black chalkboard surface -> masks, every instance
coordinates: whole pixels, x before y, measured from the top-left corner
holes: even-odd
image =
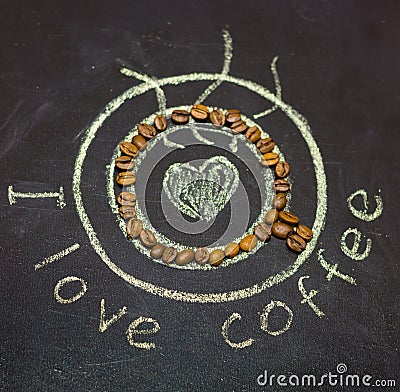
[[[399,336],[399,207],[400,37],[398,2],[261,1],[165,2],[100,0],[79,2],[21,1],[0,3],[0,103],[1,299],[0,384],[3,391],[281,391],[398,390],[400,385]],[[151,258],[137,242],[126,239],[123,222],[117,215],[114,159],[121,141],[130,139],[138,123],[178,107],[190,108],[196,101],[212,107],[240,109],[244,117],[271,136],[283,157],[290,163],[290,211],[300,216],[301,222],[314,229],[314,238],[300,256],[290,251],[282,241],[275,238],[241,260],[223,262],[218,268],[166,265]],[[192,123],[152,140],[137,166],[137,205],[148,225],[167,242],[194,247],[224,244],[223,235],[231,230],[251,231],[271,193],[271,176],[260,189],[262,168],[244,138],[226,131],[218,145],[212,125]],[[194,200],[216,177],[225,183],[206,198]]]

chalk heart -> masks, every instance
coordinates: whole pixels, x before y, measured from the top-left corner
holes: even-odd
[[[180,212],[198,220],[212,221],[225,206],[236,190],[239,182],[239,173],[236,167],[226,158],[222,156],[216,156],[204,161],[198,168],[189,163],[177,163],[170,166],[164,174],[163,185],[163,189],[169,199],[172,203]]]

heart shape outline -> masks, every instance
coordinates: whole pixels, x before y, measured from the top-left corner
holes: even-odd
[[[239,181],[239,173],[236,167],[225,156],[215,156],[206,160],[197,168],[193,166],[190,162],[182,163],[176,163],[170,166],[164,174],[163,185],[163,189],[171,202],[180,212],[196,219],[203,219],[207,221],[211,221],[223,209],[238,187]],[[206,180],[211,184],[218,184],[225,192],[224,200],[219,200],[218,206],[214,204],[214,208],[200,208],[203,206],[198,206],[197,210],[180,198],[188,185],[199,180]],[[199,213],[200,210],[206,211],[204,216]],[[206,200],[211,201],[203,198],[200,202]]]

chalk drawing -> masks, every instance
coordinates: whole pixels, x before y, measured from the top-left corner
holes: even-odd
[[[353,215],[359,219],[364,221],[369,222],[373,221],[380,217],[383,211],[383,203],[382,198],[378,195],[373,195],[376,203],[376,207],[373,213],[368,213],[368,209],[369,205],[368,196],[366,190],[361,189],[356,191],[348,197],[347,201],[349,209]],[[363,210],[359,210],[354,207],[352,203],[353,199],[358,196],[361,196],[363,200],[364,208]]]
[[[138,78],[136,79],[146,82],[153,87],[156,93],[156,96],[159,107],[159,111],[161,114],[165,114],[166,106],[166,99],[165,94],[158,82],[156,78],[131,70],[127,68],[124,67],[120,69],[120,72],[126,76]]]
[[[302,299],[301,302],[302,304],[307,303],[315,313],[317,316],[321,318],[325,316],[324,312],[321,311],[318,307],[313,301],[312,298],[316,296],[319,292],[316,290],[312,290],[309,292],[307,292],[303,284],[303,280],[308,278],[309,280],[310,276],[303,276],[299,278],[298,282],[298,286],[299,290],[303,297],[303,301]]]
[[[222,156],[215,156],[205,161],[199,168],[192,167],[191,163],[177,163],[170,166],[164,174],[163,184],[163,188],[172,203],[182,212],[193,218],[205,219],[207,221],[213,220],[216,216],[225,206],[237,188],[239,180],[239,173],[236,167],[226,158]]]
[[[37,270],[44,267],[49,264],[61,259],[62,258],[72,253],[78,249],[79,249],[80,245],[80,244],[76,243],[71,246],[53,255],[46,258],[42,261],[34,265],[35,270]]]
[[[137,348],[148,350],[157,348],[156,347],[155,343],[151,342],[136,342],[134,339],[134,335],[144,335],[153,334],[157,333],[160,329],[159,323],[155,320],[151,318],[145,317],[140,317],[130,323],[126,333],[129,344]],[[137,329],[142,323],[151,323],[155,326],[150,329]]]
[[[219,78],[208,87],[197,99],[195,103],[197,104],[202,103],[224,80],[224,76],[228,75],[230,68],[231,61],[233,48],[232,39],[228,31],[223,29],[223,36],[225,49],[224,56],[224,62],[222,70]]]
[[[293,275],[308,258],[313,251],[324,226],[327,209],[327,185],[322,157],[318,146],[311,133],[307,120],[292,107],[275,94],[263,86],[252,81],[232,76],[227,73],[189,73],[189,74],[166,77],[157,80],[157,84],[160,88],[170,85],[174,86],[197,81],[218,81],[230,83],[247,89],[261,96],[281,110],[296,126],[304,140],[308,148],[313,162],[316,180],[316,217],[312,227],[314,236],[304,252],[300,254],[292,265],[279,273],[249,287],[239,289],[228,292],[206,293],[200,293],[188,292],[170,289],[139,279],[125,272],[110,259],[98,238],[90,219],[86,212],[82,196],[81,183],[83,167],[87,152],[103,123],[128,100],[138,97],[150,90],[156,89],[155,83],[147,81],[130,88],[109,102],[86,130],[75,164],[73,176],[73,193],[78,214],[92,246],[95,251],[109,268],[115,273],[129,283],[150,293],[167,298],[194,303],[215,303],[232,301],[250,297],[260,293],[268,288],[278,284]]]
[[[274,178],[270,170],[260,170],[259,160],[260,156],[258,151],[254,144],[248,142],[244,135],[235,133],[226,128],[221,131],[220,127],[210,125],[198,124],[207,128],[201,129],[202,133],[208,132],[207,140],[212,139],[216,147],[229,150],[230,141],[234,139],[237,141],[236,146],[242,146],[242,154],[246,154],[245,160],[252,159],[255,166],[251,169],[256,180],[259,189],[265,189],[264,202],[259,215],[248,229],[244,228],[235,236],[229,236],[227,243],[232,241],[239,242],[243,235],[252,233],[255,226],[264,219],[265,213],[269,210],[274,193],[270,188]],[[148,144],[147,148],[135,158],[136,170],[140,175],[140,181],[126,189],[135,194],[144,192],[136,189],[140,182],[147,184],[152,168],[156,167],[166,154],[180,147],[169,146],[169,150],[165,151],[164,146],[157,150],[161,139],[155,138]],[[107,188],[109,204],[114,212],[121,231],[126,237],[126,223],[119,215],[114,193],[115,181],[115,160],[119,153],[119,149],[117,145],[107,168]],[[142,220],[145,227],[149,228],[156,235],[157,241],[180,250],[186,249],[187,245],[176,242],[159,232],[152,224],[140,202],[136,206],[138,218]],[[197,137],[191,133],[191,125],[189,121],[188,128],[180,126],[172,126],[162,133],[161,137],[167,137],[170,142],[176,132],[180,141],[192,146]],[[225,268],[246,258],[268,243],[258,242],[253,252],[242,252],[232,259],[226,259],[218,268]],[[196,263],[190,263],[184,266],[173,264],[167,266],[160,260],[151,259],[167,268],[214,270],[209,263],[202,266]],[[245,206],[249,207],[248,197],[243,184],[239,181],[237,193],[244,196],[240,214],[245,213]],[[139,251],[151,258],[149,249],[144,246],[139,239],[133,239],[132,242]],[[180,106],[167,109],[167,116],[171,115],[172,111],[177,109],[190,110],[190,106]],[[133,129],[126,136],[124,140],[129,141],[137,134],[137,130]],[[151,168],[142,169],[143,162],[150,156],[151,158]],[[256,125],[252,120],[242,114],[242,118],[251,126]],[[286,159],[283,154],[276,145],[275,150],[280,156],[281,161]],[[140,121],[146,123],[153,120],[153,114]],[[221,247],[216,244],[207,246],[210,251]],[[262,138],[270,136],[260,127]],[[176,218],[170,222],[179,232],[180,228],[176,227]],[[248,168],[253,165],[249,162],[245,163]],[[290,195],[287,195],[288,205],[290,204]],[[161,208],[165,207],[161,198]],[[234,225],[228,225],[230,229]],[[199,232],[204,232],[204,228]]]
[[[29,198],[33,199],[42,198],[57,198],[57,204],[61,210],[66,206],[63,188],[61,185],[59,192],[41,192],[37,193],[29,192],[18,192],[14,191],[13,187],[11,184],[8,188],[8,199],[10,205],[16,204],[18,198]]]
[[[163,141],[165,146],[168,147],[174,148],[185,149],[185,146],[181,144],[174,142],[173,142],[169,140],[166,133],[165,132],[162,136]]]
[[[332,277],[335,276],[342,279],[351,284],[356,285],[356,279],[348,275],[344,274],[339,271],[338,270],[338,264],[330,264],[324,259],[323,255],[324,249],[320,249],[318,252],[318,259],[320,263],[320,264],[328,273],[326,277],[327,281],[331,281]]]
[[[273,76],[275,85],[276,95],[278,99],[282,99],[282,91],[279,76],[277,69],[276,62],[277,64],[278,56],[274,57],[271,63],[271,72]],[[275,111],[278,107],[276,104],[272,104],[274,105],[270,108],[260,113],[254,115],[253,117],[256,119],[266,116],[271,113]]]
[[[231,143],[230,142],[229,147],[234,153],[237,152],[238,148],[237,141],[238,143],[238,139],[237,137],[233,137]]]
[[[272,300],[269,304],[265,306],[260,316],[260,326],[263,331],[273,336],[278,336],[282,334],[287,331],[290,327],[292,323],[293,319],[293,311],[284,302]],[[268,319],[270,312],[276,307],[281,307],[285,309],[288,314],[288,318],[286,323],[284,327],[276,331],[270,330],[268,323]]]
[[[113,314],[111,318],[110,319],[106,319],[105,312],[105,300],[101,298],[100,307],[100,314],[99,331],[102,333],[106,331],[109,327],[110,326],[117,321],[124,315],[127,313],[127,307],[125,306],[120,309],[119,310],[117,314]]]
[[[81,278],[74,276],[68,276],[58,281],[54,289],[54,296],[57,301],[58,302],[62,304],[69,304],[74,302],[80,299],[86,292],[88,288],[87,283],[86,281]],[[59,293],[60,289],[71,282],[79,282],[81,285],[81,289],[74,296],[67,298],[62,297]]]
[[[209,145],[214,145],[214,142],[209,140],[200,134],[195,125],[193,124],[195,123],[190,123],[189,126],[194,137],[199,141],[204,144]]]
[[[238,313],[232,313],[224,323],[222,327],[221,333],[226,343],[231,347],[235,349],[242,349],[250,346],[254,343],[254,339],[250,338],[241,342],[237,343],[236,342],[232,342],[229,338],[228,330],[233,321],[237,320],[241,320],[241,315]]]
[[[366,246],[364,252],[360,253],[358,252],[362,239],[362,233],[356,228],[348,228],[343,234],[341,238],[340,247],[344,254],[350,258],[354,260],[359,261],[364,260],[370,253],[372,246],[372,242],[370,238],[367,238],[366,242]],[[354,241],[352,247],[350,248],[347,246],[346,241],[347,237],[351,234],[354,234]]]

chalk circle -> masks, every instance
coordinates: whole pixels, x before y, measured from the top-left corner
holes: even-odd
[[[95,251],[109,268],[128,283],[145,291],[161,297],[192,303],[219,303],[233,301],[251,297],[264,291],[269,288],[282,282],[293,275],[307,259],[314,250],[324,225],[327,209],[327,185],[322,157],[317,144],[311,133],[307,120],[298,112],[264,87],[254,82],[228,75],[215,73],[194,73],[157,79],[157,86],[146,82],[130,88],[109,102],[88,128],[85,133],[75,164],[73,176],[73,192],[78,214],[92,246]],[[268,277],[262,281],[251,286],[227,292],[199,293],[169,289],[137,278],[125,272],[110,259],[98,238],[83,204],[81,186],[82,171],[87,152],[98,131],[106,119],[112,115],[124,102],[153,89],[169,85],[175,86],[184,83],[198,81],[215,81],[220,80],[248,89],[275,105],[292,121],[299,131],[308,147],[313,162],[316,179],[316,217],[312,227],[314,235],[304,252],[300,254],[292,264],[277,274]]]
[[[140,188],[139,193],[137,188],[139,181],[146,186],[154,167],[169,153],[201,142],[190,132],[193,126],[197,126],[196,132],[204,131],[199,137],[213,143],[212,146],[232,152],[229,144],[236,138],[236,147],[241,151],[234,154],[245,164],[246,170],[251,172],[256,180],[258,187],[262,192],[261,198],[262,206],[260,212],[254,222],[247,228],[250,208],[250,201],[244,187],[239,178],[238,179],[240,186],[236,196],[236,202],[240,201],[240,211],[233,217],[222,237],[213,244],[207,247],[210,252],[216,249],[223,248],[230,242],[239,242],[242,237],[253,232],[255,226],[264,219],[265,214],[271,207],[272,199],[275,194],[272,185],[275,178],[271,170],[260,165],[260,155],[254,144],[248,142],[244,135],[235,133],[224,127],[215,127],[211,124],[195,123],[192,118],[189,124],[171,126],[148,142],[145,149],[139,153],[135,159],[135,171],[137,178],[136,184],[124,188],[121,190],[132,192],[139,197],[136,205],[137,217],[142,220],[144,228],[151,230],[156,235],[157,241],[167,246],[175,247],[178,251],[191,247],[186,244],[174,241],[158,231],[151,223],[144,204],[144,192]],[[114,151],[108,170],[107,179],[107,187],[108,197],[111,209],[116,215],[119,227],[126,238],[126,223],[119,215],[114,190],[116,186],[118,193],[121,189],[115,182],[115,158],[120,155],[118,145]],[[150,249],[144,246],[139,239],[130,239],[134,246],[153,261],[168,268],[198,270],[217,270],[209,264],[201,265],[194,262],[181,266],[175,264],[167,264],[150,256]],[[252,252],[240,252],[235,258],[226,258],[218,268],[224,268],[243,260],[250,256],[263,246],[270,243],[258,241],[257,245]],[[258,126],[262,133],[262,139],[270,136],[256,123],[242,114],[242,118],[249,126]],[[166,109],[166,114],[168,118],[174,110],[179,109],[190,110],[190,106],[180,106]],[[135,126],[127,135],[124,140],[129,141],[138,133]],[[152,123],[157,112],[140,121],[140,123]],[[276,145],[275,150],[279,155],[281,160],[285,160],[284,156]],[[205,162],[218,158],[223,158],[232,165],[230,161],[223,157],[215,156]],[[161,196],[161,207],[168,203]],[[174,136],[174,140],[179,140],[179,145],[169,139]],[[290,194],[287,194],[288,206],[290,202]],[[233,232],[237,234],[233,237],[228,234]],[[219,108],[224,112],[227,110]]]

